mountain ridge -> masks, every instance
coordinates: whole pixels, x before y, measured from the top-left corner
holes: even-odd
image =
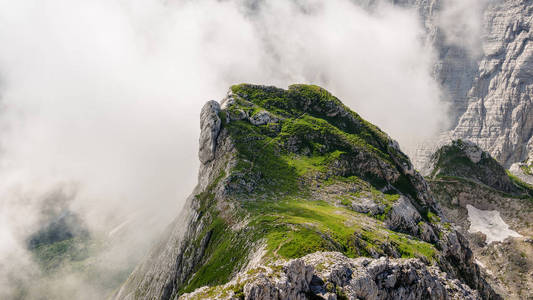
[[[243,84],[233,86],[221,103],[210,101],[202,108],[199,158],[201,162],[198,184],[187,202],[186,207],[145,261],[139,265],[116,295],[114,299],[173,299],[202,287],[225,284],[250,265],[252,259],[264,264],[274,261],[296,259],[319,251],[335,251],[349,257],[365,256],[374,259],[385,257],[404,259],[417,258],[425,264],[434,265],[471,286],[487,299],[499,299],[481,276],[465,239],[442,221],[440,209],[434,200],[425,181],[392,139],[343,105],[337,98],[318,86],[294,85],[287,90],[271,87]],[[343,293],[358,293],[347,287],[341,287]],[[310,290],[301,290],[302,296]]]

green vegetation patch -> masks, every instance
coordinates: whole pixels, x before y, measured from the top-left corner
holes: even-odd
[[[298,189],[297,184],[298,175],[295,168],[290,166],[285,159],[282,158],[277,141],[269,136],[270,129],[266,126],[255,126],[246,121],[235,121],[230,123],[227,127],[234,140],[236,148],[238,149],[238,160],[237,164],[231,172],[238,175],[231,178],[237,183],[242,180],[250,182],[259,188],[258,192],[273,191],[280,193],[287,193],[292,192]]]
[[[317,86],[295,85],[286,90],[276,88],[242,84],[231,88],[236,101],[220,114],[233,120],[223,125],[235,146],[236,163],[228,175],[221,173],[217,180],[204,191],[196,196],[202,218],[208,218],[207,226],[191,244],[195,247],[206,246],[198,268],[178,293],[190,292],[199,287],[224,284],[237,272],[243,268],[252,250],[261,245],[265,246],[267,260],[298,258],[319,251],[338,251],[349,257],[366,256],[376,257],[383,256],[420,257],[428,261],[434,261],[436,251],[433,245],[401,233],[389,231],[381,220],[353,211],[349,207],[350,198],[358,195],[347,194],[339,200],[345,207],[331,202],[309,200],[312,190],[306,185],[309,181],[327,186],[338,184],[365,186],[363,190],[387,207],[384,217],[400,196],[396,190],[390,194],[379,191],[389,184],[375,174],[359,174],[364,164],[353,166],[354,161],[365,159],[363,163],[374,162],[384,168],[398,169],[397,163],[407,162],[408,158],[394,147],[386,134],[350,110],[327,91]],[[226,178],[224,182],[229,192],[226,201],[231,201],[232,210],[220,214],[215,203],[214,187],[219,184],[221,178]],[[276,123],[257,126],[233,116],[251,116],[263,110],[267,111],[277,117]],[[390,183],[403,193],[418,198],[415,190],[408,177],[402,176],[399,181]],[[233,223],[246,223],[245,226],[231,227],[229,219]],[[241,295],[238,286],[233,293]]]
[[[181,289],[181,293],[191,292],[200,286],[222,284],[228,282],[233,274],[244,264],[252,242],[253,242],[253,237],[250,232],[246,230],[235,232],[228,227],[223,219],[217,217],[204,233],[194,242],[198,243],[205,238],[205,233],[209,235],[209,242],[204,254],[206,259],[188,282],[186,286]]]
[[[434,213],[428,210],[427,213],[426,218],[429,222],[433,223],[437,223],[441,222],[441,218]]]
[[[527,197],[529,197],[533,198],[533,185],[527,183],[522,181],[521,179],[507,171],[507,175],[508,175],[512,183],[518,187],[525,193]]]
[[[337,159],[343,152],[337,150],[332,152],[325,155],[320,155],[310,156],[294,154],[293,153],[281,156],[282,159],[287,163],[289,167],[294,168],[298,176],[304,176],[312,172],[318,172],[322,173],[327,171],[327,165]]]
[[[76,237],[49,244],[42,244],[32,250],[32,254],[42,269],[48,272],[56,269],[66,263],[82,261],[89,257],[90,250],[89,239],[85,238]]]
[[[487,152],[482,152],[480,161],[475,163],[468,157],[466,151],[472,146],[461,140],[454,140],[452,144],[441,147],[435,154],[433,158],[437,160],[431,175],[431,178],[435,179],[447,177],[459,177],[472,180],[508,194],[515,194],[517,195],[521,193],[520,187],[513,183],[507,175],[505,169],[494,159]]]
[[[310,201],[297,198],[288,197],[277,201],[253,201],[242,203],[242,208],[247,214],[248,225],[235,232],[219,217],[199,236],[196,243],[200,243],[206,234],[210,234],[210,241],[205,253],[206,259],[185,286],[180,290],[180,294],[192,291],[201,286],[223,284],[229,281],[233,275],[243,267],[253,247],[264,242],[266,246],[266,257],[273,260],[281,258],[286,259],[298,258],[319,251],[338,251],[349,257],[387,255],[384,249],[392,246],[403,257],[420,257],[427,261],[434,261],[436,251],[433,245],[400,233],[390,231],[379,221],[346,208],[338,207],[323,201]]]
[[[264,201],[246,204],[246,209],[260,213],[249,226],[260,227],[264,226],[268,227],[266,238],[268,254],[285,258],[297,258],[318,251],[340,251],[349,257],[368,256],[372,253],[383,253],[382,245],[390,241],[401,253],[405,253],[408,257],[423,256],[431,260],[434,254],[434,249],[432,245],[405,235],[386,230],[382,223],[367,216],[342,207],[337,207],[329,203],[321,201],[310,201],[295,199],[286,199],[285,201],[271,202]],[[363,239],[365,243],[361,244],[359,239]],[[368,247],[375,248],[370,252]]]
[[[232,180],[259,188],[253,190],[258,193],[271,192],[287,194],[298,190],[298,177],[311,173],[341,172],[343,176],[358,176],[372,183],[379,189],[387,185],[386,181],[378,175],[351,167],[351,163],[358,159],[375,160],[392,169],[396,168],[396,162],[407,162],[408,158],[402,152],[391,146],[389,137],[380,130],[343,105],[338,99],[325,90],[317,86],[299,85],[292,86],[287,90],[270,87],[242,84],[231,87],[232,92],[237,95],[235,103],[227,108],[228,112],[235,111],[244,111],[249,116],[263,109],[279,117],[278,123],[254,126],[246,120],[232,121],[225,125],[237,148],[239,157],[235,170],[238,176],[233,176]],[[416,199],[418,196],[408,177],[401,176],[400,180],[391,184]],[[336,162],[340,162],[343,167],[338,170],[331,166]]]
[[[520,168],[525,174],[529,175],[533,175],[533,164],[528,165],[524,164],[523,163],[520,167]]]

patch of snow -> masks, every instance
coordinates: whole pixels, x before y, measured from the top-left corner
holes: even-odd
[[[500,215],[499,211],[495,210],[490,211],[488,210],[482,210],[478,209],[471,205],[467,205],[468,215],[468,219],[471,225],[468,231],[472,233],[476,232],[480,232],[486,235],[487,239],[487,244],[496,241],[502,241],[509,237],[521,237],[523,236],[513,230],[509,229],[509,227],[503,220]]]

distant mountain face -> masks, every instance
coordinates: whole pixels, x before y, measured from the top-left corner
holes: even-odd
[[[533,1],[513,0],[480,1],[426,0],[393,1],[400,5],[417,8],[426,29],[428,42],[436,48],[438,56],[434,76],[441,82],[445,98],[449,100],[452,117],[452,124],[450,132],[444,134],[437,146],[455,139],[469,140],[479,145],[507,168],[513,163],[522,162],[533,154],[533,105],[531,97],[533,89],[533,47],[530,41],[532,33],[531,20],[533,9]],[[419,150],[415,164],[421,167],[437,148],[430,146]],[[468,35],[457,38],[454,34],[464,34],[470,22],[477,30]],[[460,7],[459,3],[469,3],[478,5]]]
[[[408,157],[399,150],[399,145],[378,128],[363,119],[327,91],[317,86],[293,85],[287,90],[271,87],[242,84],[233,86],[221,102],[209,101],[201,111],[200,162],[199,183],[188,200],[185,208],[144,262],[139,265],[116,294],[116,299],[278,299],[303,299],[320,297],[328,299],[358,298],[387,299],[410,296],[416,299],[500,299],[482,276],[466,240],[446,222],[423,177],[415,171]]]
[[[507,175],[504,168],[500,165],[488,154],[472,143],[460,141],[454,141],[435,152],[429,183],[432,191],[440,205],[445,217],[456,225],[458,229],[469,241],[477,261],[481,266],[492,286],[507,299],[530,299],[533,295],[533,224],[530,223],[533,217],[533,186],[523,182],[511,174]]]

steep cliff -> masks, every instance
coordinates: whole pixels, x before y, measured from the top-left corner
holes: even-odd
[[[266,299],[273,293],[281,299],[305,298],[329,294],[328,299],[350,295],[364,296],[365,292],[355,286],[363,278],[376,283],[368,292],[380,299],[412,290],[417,299],[425,298],[429,289],[439,290],[432,295],[433,299],[458,298],[460,294],[473,298],[499,299],[482,277],[465,239],[441,220],[441,212],[428,188],[426,181],[414,170],[408,158],[386,134],[351,111],[327,91],[317,86],[293,85],[287,90],[271,87],[248,85],[235,85],[221,102],[209,101],[201,111],[200,161],[199,183],[188,200],[185,208],[144,262],[140,264],[115,296],[116,299],[175,299],[188,292],[187,297]],[[342,282],[327,276],[316,259],[310,259],[310,254],[327,258],[321,251],[332,251],[346,266]],[[346,257],[369,257],[365,260],[351,260]],[[378,257],[389,257],[396,260],[384,261]]]
[[[533,8],[533,1],[510,0],[489,5],[485,13],[484,27],[486,31],[483,41],[483,56],[479,63],[479,69],[472,87],[468,95],[469,103],[467,111],[462,116],[452,134],[452,138],[466,138],[478,144],[503,164],[508,167],[511,163],[523,161],[533,149],[528,149],[527,145],[531,143],[533,136],[533,103],[531,97],[533,86],[533,47],[530,42],[532,34],[531,24]]]
[[[452,124],[449,132],[443,132],[442,136],[420,148],[415,159],[417,167],[422,168],[436,149],[442,145],[454,139],[469,140],[479,145],[507,168],[512,164],[523,161],[533,154],[533,106],[531,98],[533,78],[532,65],[533,49],[530,42],[532,33],[531,25],[533,1],[523,0],[472,1],[476,6],[467,6],[457,14],[463,14],[463,19],[451,19],[446,21],[448,9],[461,9],[452,7],[463,1],[439,0],[405,0],[393,2],[404,6],[416,8],[426,29],[426,40],[436,49],[437,57],[434,71],[443,88],[444,98],[449,101]],[[465,34],[468,30],[467,26],[453,31],[456,26],[462,26],[460,21],[479,25],[478,31],[469,38],[465,37],[459,43],[453,40],[453,34]],[[455,20],[457,24],[450,24]],[[472,40],[477,43],[471,45]]]

